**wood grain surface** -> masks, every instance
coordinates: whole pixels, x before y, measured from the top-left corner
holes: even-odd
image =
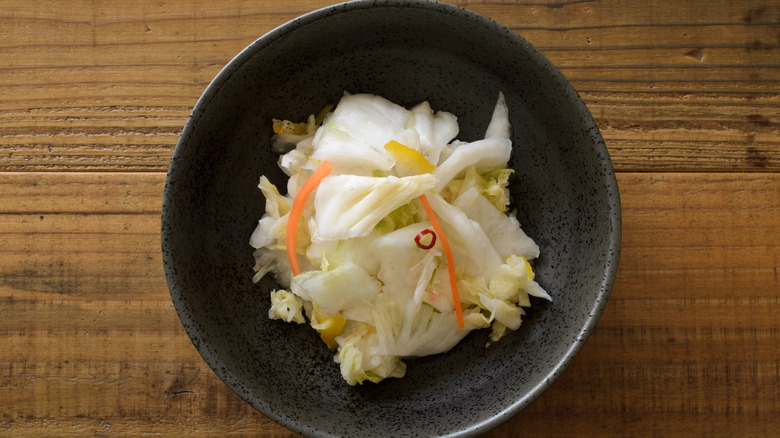
[[[209,370],[188,339],[173,309],[162,269],[159,233],[164,174],[187,116],[209,82],[235,54],[264,33],[303,13],[334,3],[326,1],[78,0],[66,1],[0,0],[0,436],[114,436],[163,435],[289,437],[297,436],[251,409]],[[617,281],[607,308],[591,337],[567,371],[530,407],[486,435],[491,438],[525,436],[665,436],[780,437],[780,72],[780,4],[775,0],[720,0],[460,1],[453,2],[499,21],[525,37],[556,65],[581,94],[601,129],[617,171],[623,206],[623,245]]]

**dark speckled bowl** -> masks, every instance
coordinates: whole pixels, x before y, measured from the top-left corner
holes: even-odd
[[[225,383],[260,412],[289,429],[310,436],[474,436],[485,432],[519,412],[551,385],[582,346],[604,308],[616,274],[621,234],[619,193],[609,156],[593,119],[575,91],[549,61],[518,35],[489,19],[451,5],[425,1],[356,1],[319,10],[301,17],[261,37],[230,62],[202,95],[185,127],[173,157],[164,194],[162,221],[163,260],[171,295],[185,329],[206,362]],[[522,225],[541,247],[542,255],[535,263],[538,282],[551,293],[554,303],[535,299],[522,327],[486,350],[487,330],[473,333],[447,354],[407,361],[407,377],[351,387],[343,381],[328,349],[310,327],[268,320],[270,280],[251,284],[253,256],[247,241],[264,209],[264,199],[256,186],[261,173],[283,188],[285,184],[269,146],[272,118],[301,119],[338,99],[344,91],[376,93],[406,106],[428,99],[434,109],[450,111],[459,117],[462,141],[479,139],[487,126],[499,89],[505,93],[514,130],[512,165],[516,171],[513,184],[522,189],[516,200]]]

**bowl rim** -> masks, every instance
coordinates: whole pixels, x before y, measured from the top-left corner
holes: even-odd
[[[516,415],[539,397],[566,370],[582,347],[602,315],[615,282],[619,263],[622,235],[622,218],[619,189],[612,164],[604,141],[589,110],[573,87],[547,58],[519,34],[490,18],[457,5],[430,0],[352,0],[320,8],[301,15],[269,31],[244,48],[227,63],[211,81],[197,101],[186,122],[175,147],[165,181],[161,214],[161,231],[162,259],[167,283],[174,306],[189,338],[204,361],[227,386],[260,413],[286,428],[313,437],[333,437],[329,433],[288,417],[253,397],[235,376],[221,365],[221,361],[213,350],[206,344],[198,326],[194,323],[189,307],[176,277],[174,252],[164,237],[172,232],[171,217],[177,162],[192,135],[195,124],[222,87],[241,66],[259,52],[287,34],[323,19],[351,11],[376,8],[416,8],[457,15],[501,33],[523,47],[543,69],[552,75],[558,86],[566,90],[571,101],[593,127],[589,132],[605,172],[602,176],[609,202],[610,235],[607,241],[609,252],[599,292],[584,324],[580,329],[575,341],[570,344],[561,357],[537,385],[510,404],[505,405],[501,411],[485,420],[473,423],[467,428],[449,433],[446,437],[470,437],[485,433]]]

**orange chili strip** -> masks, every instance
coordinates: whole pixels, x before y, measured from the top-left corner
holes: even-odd
[[[312,192],[319,184],[332,170],[333,166],[329,161],[325,160],[314,172],[308,180],[304,184],[295,198],[289,213],[286,234],[286,248],[291,269],[294,277],[301,273],[297,256],[296,244],[297,226],[304,206],[309,196]]]
[[[444,231],[428,201],[426,196],[422,194],[419,199],[436,233],[440,239],[447,260],[448,266],[449,279],[453,298],[458,325],[461,329],[465,328],[461,304],[458,291],[454,265],[454,260],[453,255]]]

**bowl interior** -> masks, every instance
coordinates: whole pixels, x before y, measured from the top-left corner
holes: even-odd
[[[218,76],[199,101],[184,130],[171,163],[164,197],[162,239],[164,262],[173,302],[193,343],[218,376],[256,409],[290,429],[311,436],[374,436],[381,432],[402,436],[463,436],[479,434],[499,424],[531,402],[562,372],[589,333],[605,305],[617,267],[620,236],[619,194],[607,152],[594,121],[573,89],[550,63],[518,35],[490,20],[454,6],[430,2],[370,2],[362,0],[310,13],[268,34],[243,51]],[[408,360],[407,377],[354,387],[344,383],[330,351],[309,327],[268,320],[268,292],[277,286],[270,278],[252,285],[253,256],[247,240],[264,211],[264,199],[256,185],[262,173],[284,191],[285,179],[269,146],[272,118],[301,120],[338,100],[344,91],[376,93],[405,106],[428,100],[433,108],[458,115],[461,140],[474,140],[482,137],[499,91],[505,93],[513,127],[513,183],[518,217],[525,231],[541,246],[542,255],[534,264],[538,282],[554,297],[552,303],[534,299],[522,328],[486,349],[487,331],[474,332],[447,354]]]

